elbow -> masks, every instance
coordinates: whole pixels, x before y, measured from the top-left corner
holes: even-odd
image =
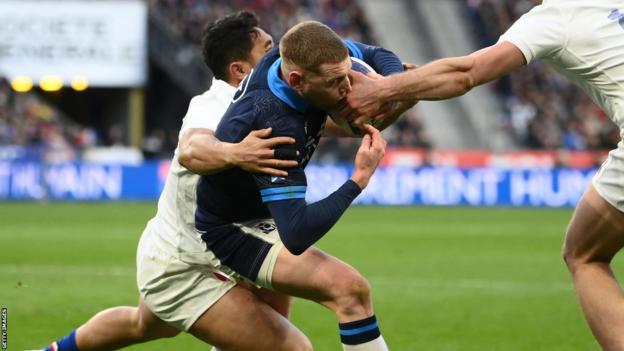
[[[180,147],[178,154],[178,163],[192,173],[201,174],[201,170],[196,168],[197,161],[196,163],[195,160],[194,151],[192,146],[187,144]]]
[[[309,248],[309,245],[305,245],[301,240],[297,238],[296,231],[285,230],[287,231],[280,231],[280,238],[285,248],[292,254],[296,256],[299,256]]]
[[[178,159],[178,163],[184,167],[192,171],[191,167],[193,158],[192,153],[189,147],[183,147],[179,149]]]
[[[308,246],[302,245],[299,243],[293,242],[290,240],[282,240],[282,242],[285,248],[292,254],[296,256],[300,255],[308,249]]]

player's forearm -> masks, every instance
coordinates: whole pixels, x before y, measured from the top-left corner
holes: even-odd
[[[302,253],[324,236],[334,225],[361,191],[361,188],[353,181],[349,180],[336,191],[324,199],[312,204],[306,204],[305,200],[301,199],[287,200],[272,202],[267,204],[275,221],[282,241],[284,245],[291,253],[298,255]]]
[[[232,168],[236,165],[236,144],[226,143],[220,141],[213,135],[206,133],[196,133],[183,139],[180,144],[178,159],[180,164],[192,172],[198,174],[210,174]]]
[[[420,100],[440,100],[462,95],[464,94],[480,83],[474,75],[473,67],[474,65],[474,58],[470,56],[451,58],[438,60],[424,66],[385,78],[379,81],[380,88],[378,92],[380,98],[386,101],[410,101],[415,103]]]

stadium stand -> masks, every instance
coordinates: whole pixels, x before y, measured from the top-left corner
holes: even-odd
[[[538,61],[498,82],[493,86],[504,102],[506,112],[503,123],[515,136],[521,146],[532,149],[551,149],[582,150],[613,149],[620,139],[618,129],[608,118],[601,109],[592,102],[581,89],[562,77],[551,68]],[[520,16],[531,9],[533,5],[528,1],[496,0],[467,0],[466,3],[474,26],[474,30],[483,47],[494,44],[502,33]]]
[[[367,43],[376,43],[371,26],[358,2],[353,0],[323,0],[319,1],[297,0],[282,1],[274,0],[236,0],[232,1],[216,0],[190,0],[186,1],[168,0],[149,0],[150,6],[161,15],[167,18],[172,28],[176,32],[195,45],[200,45],[202,28],[208,23],[228,13],[241,9],[255,11],[261,17],[261,25],[278,40],[286,30],[298,22],[309,19],[321,20],[343,37]],[[428,136],[414,111],[410,111],[409,118],[396,125],[389,128],[385,133],[391,145],[410,146],[429,146]],[[315,158],[324,162],[338,162],[350,160],[357,145],[357,141],[348,140],[327,139],[320,146]],[[149,146],[161,145],[168,147],[161,140],[163,136],[161,131],[149,134]]]
[[[545,65],[538,62],[492,85],[504,108],[501,124],[514,138],[521,148],[543,150],[597,150],[613,148],[620,138],[617,129],[600,109],[578,88],[559,76]],[[371,23],[362,8],[363,2],[352,0],[173,0],[148,0],[151,10],[156,18],[164,20],[165,25],[178,36],[174,40],[181,42],[180,47],[198,47],[204,25],[227,13],[241,9],[253,10],[260,15],[263,27],[268,29],[277,39],[292,25],[305,19],[318,19],[329,25],[341,35],[359,41],[376,43],[376,36]],[[96,146],[126,145],[123,127],[113,125],[104,130],[79,125],[35,93],[14,93],[6,80],[0,78],[0,145],[27,145],[53,151],[45,152],[45,159],[54,162],[69,161],[81,156],[82,150]],[[469,22],[480,47],[490,45],[522,14],[533,6],[527,1],[495,0],[463,0],[462,4],[469,13]],[[423,110],[413,110],[384,133],[391,147],[440,148],[428,132],[428,125],[423,122]],[[167,158],[176,146],[177,131],[170,126],[151,125],[148,120],[142,146],[145,157]],[[350,160],[357,145],[355,141],[330,139],[322,141],[316,160],[330,163]],[[197,49],[191,55],[199,55]]]
[[[39,158],[48,163],[57,163],[73,161],[80,150],[95,145],[98,139],[94,130],[76,124],[61,114],[59,110],[44,101],[35,93],[17,93],[12,90],[7,80],[0,76],[0,146],[12,145],[17,146],[26,146],[30,149],[22,153],[34,158]]]

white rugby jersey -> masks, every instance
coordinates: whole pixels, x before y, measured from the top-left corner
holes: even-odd
[[[157,215],[148,223],[148,230],[173,247],[178,248],[178,252],[184,252],[191,253],[204,251],[205,247],[199,235],[195,230],[196,186],[200,176],[191,172],[178,163],[178,149],[176,148],[167,177],[166,183],[159,199]],[[179,135],[179,140],[188,129],[203,128],[215,130],[228,107],[237,89],[222,80],[213,79],[210,89],[203,94],[195,97],[191,100],[187,113],[183,120],[182,126]]]
[[[621,133],[624,129],[624,0],[545,0],[542,5],[537,6],[517,20],[501,37],[499,42],[504,41],[510,42],[521,50],[528,63],[535,59],[544,59],[558,71],[582,87],[589,96],[608,113],[611,119],[620,127]]]

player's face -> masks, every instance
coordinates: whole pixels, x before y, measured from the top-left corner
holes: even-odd
[[[331,112],[335,110],[338,104],[351,90],[351,85],[348,76],[351,66],[351,61],[348,56],[344,61],[334,64],[325,64],[321,65],[319,73],[305,71],[301,92],[304,98],[314,106],[327,112]]]
[[[272,37],[262,29],[256,26],[257,35],[253,41],[253,46],[250,52],[249,57],[249,62],[253,68],[261,59],[262,59],[264,55],[274,47],[274,42]]]

